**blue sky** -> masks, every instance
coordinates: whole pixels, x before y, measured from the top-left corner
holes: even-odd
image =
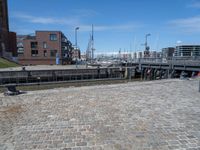
[[[91,25],[94,24],[94,36],[96,53],[118,52],[120,48],[123,51],[137,51],[145,49],[143,45],[145,38],[145,34],[149,33],[152,35],[147,39],[152,50],[159,50],[164,47],[175,46],[177,42],[184,44],[200,44],[200,0],[8,0],[9,14],[10,30],[17,32],[17,34],[30,34],[35,32],[35,30],[58,30],[64,33],[72,43],[75,43],[74,31],[76,27],[81,27],[78,31],[78,45],[83,53],[84,51],[85,53],[91,32]]]

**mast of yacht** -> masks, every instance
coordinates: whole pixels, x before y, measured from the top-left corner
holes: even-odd
[[[95,51],[94,46],[94,28],[92,23],[92,31],[91,42],[91,46],[92,58],[92,62],[94,59],[94,49]]]

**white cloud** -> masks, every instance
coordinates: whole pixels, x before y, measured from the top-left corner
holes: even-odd
[[[193,17],[181,19],[177,19],[177,20],[170,21],[170,25],[179,29],[181,29],[182,33],[183,32],[193,33],[198,32],[199,34],[200,30],[200,16],[197,16]]]
[[[80,22],[76,19],[68,18],[61,18],[45,17],[41,17],[33,16],[22,13],[16,13],[12,14],[12,17],[19,19],[21,19],[23,21],[33,23],[48,24],[57,24],[70,25],[74,25],[79,23]]]
[[[198,1],[193,3],[189,5],[187,6],[189,7],[196,8],[200,8],[200,1]]]
[[[95,31],[110,31],[108,30],[113,31],[132,31],[141,26],[138,25],[136,24],[131,23],[133,24],[127,23],[129,24],[125,24],[111,25],[105,25],[99,26],[101,25],[95,25],[94,28]],[[80,31],[91,31],[91,27],[92,29],[91,25],[80,25],[79,28],[80,26]]]
[[[175,43],[179,44],[184,43],[180,40],[179,40]]]
[[[69,27],[69,28],[73,28],[77,26],[81,27],[79,32],[86,32],[91,31],[91,25],[83,24],[82,24],[80,19],[74,18],[73,19],[69,17],[63,18],[44,17],[40,17],[24,14],[26,13],[22,13],[16,12],[18,13],[11,14],[12,16],[13,17],[21,20],[25,22],[40,24],[44,24],[61,25],[65,25]],[[126,23],[128,24],[110,25],[95,25],[94,28],[95,31],[109,31],[107,30],[114,31],[132,31],[139,27],[141,27],[140,25],[132,23]],[[82,11],[84,11],[83,9]]]

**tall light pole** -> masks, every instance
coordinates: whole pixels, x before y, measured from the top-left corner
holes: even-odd
[[[146,34],[145,37],[145,47],[144,56],[147,57],[149,56],[149,51],[150,47],[148,45],[147,40],[148,36],[151,36],[151,34]]]
[[[75,46],[77,50],[77,30],[79,30],[79,27],[76,27],[75,30]]]
[[[79,27],[76,27],[75,30],[75,50],[78,50],[77,39],[77,30],[79,30]],[[76,68],[78,68],[77,63],[77,56],[76,59]],[[76,53],[77,53],[77,52],[76,51]]]

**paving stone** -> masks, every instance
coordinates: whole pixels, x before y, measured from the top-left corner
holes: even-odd
[[[75,146],[87,146],[87,142],[79,142],[75,144],[77,145]]]
[[[61,149],[64,150],[72,150],[72,148],[63,148],[65,149]]]
[[[198,150],[200,147],[200,105],[199,100],[200,94],[198,91],[198,80],[182,80],[175,79],[171,80],[166,80],[142,82],[133,82],[124,84],[110,85],[102,85],[83,87],[62,88],[49,90],[31,91],[23,95],[10,97],[6,97],[0,94],[0,150],[26,150],[31,149],[54,150],[58,149],[63,150],[137,150],[145,149],[150,150],[187,149],[193,149]]]

